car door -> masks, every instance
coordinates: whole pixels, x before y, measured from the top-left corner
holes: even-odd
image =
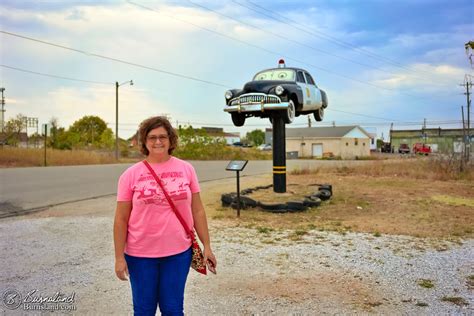
[[[311,107],[312,102],[310,98],[311,94],[304,77],[303,71],[298,70],[296,74],[296,83],[299,88],[299,90],[301,90],[303,97],[303,109],[301,110],[305,110],[310,107]]]
[[[309,91],[310,97],[309,95],[310,103],[310,108],[308,108],[312,110],[319,109],[322,105],[322,99],[321,94],[313,79],[309,73],[308,72],[304,72],[307,84],[307,87]]]

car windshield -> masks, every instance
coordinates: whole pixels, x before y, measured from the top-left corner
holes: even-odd
[[[280,80],[289,81],[295,81],[295,71],[290,69],[271,69],[273,70],[268,70],[260,72],[255,75],[253,80],[255,81],[264,80],[275,80],[282,81]]]

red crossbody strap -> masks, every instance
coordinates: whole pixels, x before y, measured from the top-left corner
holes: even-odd
[[[179,212],[177,211],[176,207],[164,187],[161,181],[149,163],[145,160],[143,160],[143,162],[148,169],[159,185],[165,196],[172,209],[180,222],[193,241],[194,241],[195,238],[194,233],[191,229],[189,229],[186,223]]]

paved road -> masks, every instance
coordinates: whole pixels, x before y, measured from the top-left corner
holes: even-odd
[[[74,166],[14,168],[0,169],[0,218],[14,214],[64,203],[115,194],[117,180],[120,175],[130,164],[114,164],[110,165],[98,165]],[[224,178],[235,177],[235,172],[224,171],[228,161],[191,161],[201,182],[215,180]],[[266,173],[271,175],[272,169],[272,161],[250,161],[240,176],[247,176]],[[332,164],[343,164],[364,163],[363,161],[354,162],[303,160],[287,160],[288,171],[295,167],[314,166]]]

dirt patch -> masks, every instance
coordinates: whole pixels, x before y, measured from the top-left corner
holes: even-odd
[[[273,187],[268,189],[257,190],[247,195],[251,198],[261,202],[267,202],[276,203],[280,202],[284,203],[288,201],[302,201],[305,196],[313,194],[318,191],[318,186],[313,184],[314,185],[308,185],[302,186],[298,184],[294,183],[287,183],[287,192],[283,193],[276,193],[273,191]]]
[[[239,277],[217,285],[219,292],[225,295],[230,295],[234,293],[248,297],[254,297],[259,300],[277,299],[281,299],[286,301],[290,304],[317,300],[321,302],[337,302],[343,306],[364,310],[368,310],[373,306],[381,305],[381,299],[377,297],[373,290],[369,286],[358,279],[333,273],[326,273],[307,277],[281,276],[270,277],[266,276],[253,276],[250,278],[245,278]]]
[[[315,190],[311,185],[315,183],[327,183],[333,185],[333,197],[320,206],[301,213],[281,214],[270,214],[257,209],[243,210],[240,219],[236,220],[235,210],[220,206],[220,194],[235,191],[233,185],[209,188],[209,195],[205,202],[210,217],[232,224],[243,225],[247,227],[270,227],[274,229],[310,229],[363,232],[372,233],[376,235],[383,234],[409,235],[419,237],[434,237],[447,238],[470,237],[474,236],[474,208],[471,203],[474,184],[470,181],[455,180],[450,181],[432,180],[404,177],[392,177],[365,175],[341,174],[336,170],[324,170],[317,174],[287,175],[287,193],[283,194],[274,193],[272,188],[254,192],[249,196],[269,202],[284,202],[298,199]],[[261,177],[251,184],[243,184],[242,189],[273,183],[271,177]]]

